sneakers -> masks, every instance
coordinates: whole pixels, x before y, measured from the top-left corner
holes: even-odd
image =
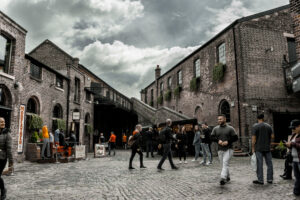
[[[195,162],[197,160],[193,159],[192,162]]]
[[[201,165],[205,164],[205,162],[203,161],[201,161],[200,164]]]
[[[267,182],[268,184],[272,184],[274,182],[272,180],[268,180]]]
[[[230,177],[227,177],[226,182],[229,182],[231,180]]]
[[[183,161],[179,161],[180,165],[182,162]]]
[[[257,180],[256,180],[252,182],[254,183],[252,184],[263,185],[264,185],[264,183]]]
[[[173,170],[177,170],[179,168],[175,166],[172,167]]]
[[[140,168],[147,168],[144,166],[140,166]]]
[[[129,166],[129,170],[135,169],[136,168],[130,167]]]
[[[184,164],[187,164],[189,162],[185,161],[184,160]]]
[[[156,168],[161,171],[164,170],[163,168],[159,167]]]
[[[213,164],[211,162],[207,162],[206,164],[207,166]]]

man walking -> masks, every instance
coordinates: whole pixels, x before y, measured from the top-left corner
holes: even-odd
[[[166,127],[161,131],[163,132],[159,133],[160,137],[160,144],[159,146],[163,145],[163,155],[157,167],[158,170],[164,170],[162,167],[163,164],[167,157],[168,157],[170,164],[172,169],[178,169],[174,164],[172,158],[171,144],[172,140],[175,140],[172,133],[172,129],[171,127],[172,123],[171,119],[167,119],[166,122]]]
[[[110,138],[108,142],[109,142],[109,154],[107,155],[110,155],[112,149],[114,152],[114,157],[115,155],[116,151],[115,153],[116,143],[116,136],[113,131],[112,133],[111,131],[111,135]]]
[[[206,122],[205,121],[202,125],[202,133],[200,134],[201,142],[201,146],[203,154],[203,160],[200,164],[206,165],[210,165],[212,161],[212,156],[209,148],[210,140],[210,134],[211,132]],[[206,160],[208,157],[208,162],[206,162]]]
[[[272,185],[273,179],[273,174],[272,155],[270,150],[271,148],[271,140],[274,139],[274,136],[272,128],[270,125],[264,122],[264,114],[261,114],[257,116],[258,123],[254,124],[252,130],[252,153],[254,153],[255,152],[257,160],[257,179],[259,180],[254,180],[253,183],[254,184],[264,185],[263,168],[263,159],[264,157],[267,165],[267,182]]]
[[[146,155],[147,159],[149,156],[149,151],[151,151],[151,156],[154,157],[153,152],[153,135],[154,137],[153,129],[151,126],[148,131],[146,133],[146,153],[147,151]]]
[[[131,158],[130,156],[129,165],[129,169],[136,169],[132,167],[132,162],[136,153],[138,153],[140,157],[140,168],[146,168],[143,164],[143,155],[141,147],[142,143],[142,134],[141,136],[142,127],[140,124],[136,125],[136,128],[131,139],[129,139],[134,141],[131,147],[132,149]]]
[[[213,129],[211,137],[212,141],[217,142],[218,144],[218,155],[222,169],[221,174],[220,185],[224,185],[226,182],[230,181],[229,166],[229,162],[233,154],[232,143],[236,141],[237,141],[238,137],[233,127],[226,124],[226,116],[222,114],[218,116],[218,126],[217,126]]]

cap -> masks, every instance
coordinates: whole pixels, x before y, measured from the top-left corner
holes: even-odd
[[[300,125],[300,120],[296,119],[295,119],[293,120],[292,120],[289,127],[290,129],[294,129],[296,127]]]

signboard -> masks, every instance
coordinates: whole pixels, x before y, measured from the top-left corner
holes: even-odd
[[[94,157],[101,157],[105,156],[105,152],[106,150],[104,145],[99,144],[95,144]]]
[[[85,145],[76,145],[75,148],[75,157],[76,159],[81,158],[85,158],[86,154],[85,153]]]
[[[20,115],[19,122],[18,137],[18,146],[17,151],[18,153],[22,153],[23,151],[23,143],[24,127],[24,123],[25,111],[25,107],[26,106],[22,105],[20,107]]]
[[[73,112],[73,120],[79,120],[80,118],[80,112]]]
[[[185,131],[193,131],[193,124],[186,124],[184,125],[185,127]]]

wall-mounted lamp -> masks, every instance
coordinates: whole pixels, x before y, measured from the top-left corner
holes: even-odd
[[[19,86],[19,82],[15,82],[14,84],[14,88],[17,89]]]
[[[274,49],[272,45],[270,48],[265,49],[266,54],[268,51],[273,52],[274,50]]]

